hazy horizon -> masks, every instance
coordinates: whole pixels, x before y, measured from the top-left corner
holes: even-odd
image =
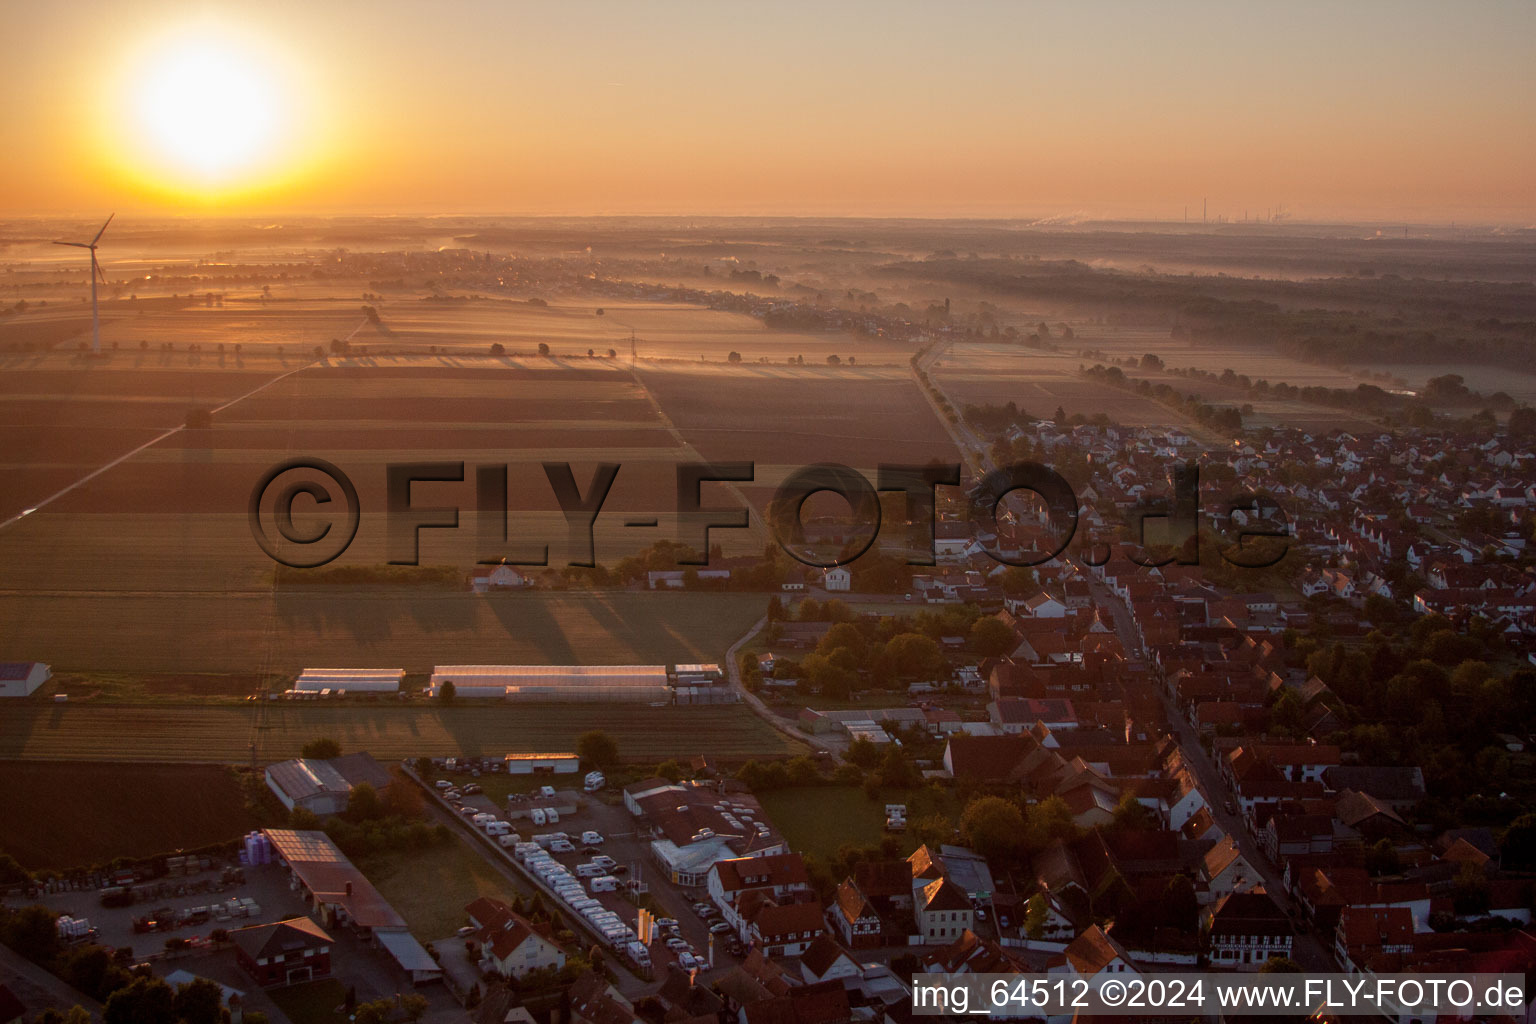
[[[1266,220],[1278,214],[1310,223],[1536,224],[1536,93],[1529,68],[1536,6],[1508,2],[1448,7],[1425,3],[1238,9],[1191,0],[1162,8],[970,4],[941,10],[904,4],[721,10],[707,5],[456,5],[427,21],[409,4],[210,3],[13,9],[11,38],[25,41],[1,70],[20,154],[0,170],[0,213],[167,213],[228,216],[363,215],[682,216],[933,218],[1200,221]]]

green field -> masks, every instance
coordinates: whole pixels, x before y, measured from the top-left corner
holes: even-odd
[[[356,860],[357,866],[406,921],[412,933],[424,944],[453,936],[458,928],[466,923],[464,907],[480,896],[489,896],[510,902],[514,892],[510,882],[456,836],[449,844],[420,852],[389,852],[370,855]]]
[[[292,1024],[344,1024],[349,1019],[337,1010],[344,1004],[347,987],[337,979],[325,979],[299,985],[270,989],[267,994]]]
[[[107,863],[118,857],[145,857],[232,840],[263,823],[232,769],[209,765],[120,765],[0,761],[0,847],[30,869],[63,869]]]
[[[827,862],[844,845],[869,846],[878,844],[884,836],[885,803],[907,803],[909,821],[932,814],[941,814],[954,820],[959,814],[950,793],[937,794],[928,789],[882,791],[876,800],[869,799],[858,786],[823,786],[777,790],[762,794],[759,798],[771,821],[780,831],[794,850]],[[903,853],[915,848],[915,840],[901,835]]]
[[[791,756],[805,751],[741,705],[663,707],[605,704],[460,704],[450,707],[427,706],[283,704],[190,705],[25,704],[7,708],[0,718],[0,759],[249,763],[253,756],[261,763],[295,757],[308,740],[326,735],[339,741],[346,751],[368,751],[381,760],[421,756],[500,756],[511,751],[572,751],[581,732],[603,729],[617,741],[622,760],[646,764],[703,753],[728,761]]]

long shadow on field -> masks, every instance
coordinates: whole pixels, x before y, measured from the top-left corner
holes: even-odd
[[[520,595],[487,595],[479,599],[500,624],[507,635],[537,648],[542,664],[581,664],[591,662],[591,657],[581,657],[569,641],[565,627],[549,610],[549,603]]]
[[[332,593],[297,593],[278,591],[275,596],[275,614],[284,627],[309,630],[321,637],[345,635],[357,641],[384,642],[396,637],[396,625],[408,620],[411,624],[407,634],[447,634],[468,632],[474,625],[476,606],[471,595],[432,593],[373,594],[356,591],[340,591]]]

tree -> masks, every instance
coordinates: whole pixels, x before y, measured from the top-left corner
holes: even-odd
[[[455,699],[456,693],[456,684],[451,680],[446,680],[439,686],[438,697],[438,701],[444,705],[451,705]]]
[[[1017,806],[1004,798],[995,796],[984,796],[969,802],[961,816],[960,830],[967,843],[978,853],[987,858],[1010,859],[1019,852],[1025,828],[1025,819]]]
[[[173,1009],[182,1024],[219,1024],[222,1010],[223,992],[219,985],[206,978],[199,978],[177,988],[173,1000]]]
[[[494,357],[499,357],[505,355],[505,346],[499,342],[495,342],[490,345],[489,350],[490,355]]]
[[[435,773],[435,765],[430,757],[423,755],[416,758],[414,765],[415,772],[423,781],[431,781]]]
[[[1070,809],[1062,797],[1053,795],[1029,808],[1026,844],[1030,849],[1040,849],[1056,839],[1067,839],[1076,835],[1078,831]]]
[[[417,1024],[425,1015],[429,1007],[427,998],[417,993],[413,993],[402,996],[400,1005],[407,1021],[411,1024]]]
[[[49,1007],[33,1019],[33,1024],[91,1024],[92,1020],[90,1013],[83,1007],[77,1004],[69,1008],[67,1012],[62,1013],[55,1008]]]
[[[388,1024],[393,1008],[393,1001],[387,998],[359,1004],[356,1009],[353,1019],[354,1024]]]
[[[0,886],[14,885],[28,881],[31,876],[13,856],[0,851]]]
[[[341,745],[335,739],[328,737],[320,737],[306,743],[301,749],[301,756],[307,759],[328,760],[340,757],[342,753]]]
[[[1299,963],[1288,957],[1272,956],[1259,968],[1259,974],[1274,974],[1301,973],[1302,969]]]
[[[1127,792],[1119,802],[1114,813],[1114,826],[1118,829],[1128,831],[1144,831],[1153,828],[1154,821],[1150,810],[1137,799],[1134,794]]]
[[[742,361],[742,357],[740,353],[736,351],[731,351],[728,355],[728,361],[731,363],[739,363]]]
[[[130,984],[114,992],[105,1003],[103,1018],[106,1024],[161,1024],[175,1020],[174,995],[169,985],[159,978],[139,977]]]
[[[360,782],[349,791],[347,805],[347,814],[350,819],[357,821],[373,821],[384,817],[386,812],[383,801],[374,787],[366,782]]]
[[[106,999],[112,992],[128,983],[130,978],[124,969],[115,965],[113,951],[105,946],[89,945],[69,950],[58,958],[55,972],[72,986],[98,1001]]]
[[[35,962],[46,965],[51,963],[60,948],[60,942],[56,925],[57,915],[46,907],[34,904],[13,912],[0,911],[0,942]]]
[[[600,730],[591,730],[581,735],[577,742],[577,753],[582,760],[599,768],[611,767],[619,761],[619,750],[616,742],[606,733]]]
[[[880,784],[887,787],[903,789],[916,785],[920,778],[916,768],[903,754],[897,743],[889,743],[882,757],[878,773]]]
[[[1018,644],[1013,630],[999,619],[991,617],[976,620],[970,631],[970,642],[975,651],[984,656],[1000,656],[1007,653]]]
[[[550,355],[550,348],[548,344],[543,342],[540,342],[537,347],[538,354],[541,356],[546,356]]]
[[[881,756],[879,749],[873,742],[863,737],[857,737],[850,743],[846,756],[846,761],[865,769],[873,768],[879,763]]]
[[[1049,902],[1044,892],[1039,892],[1030,898],[1027,904],[1022,927],[1027,937],[1034,940],[1040,940],[1044,934],[1044,926],[1048,918],[1049,910]]]

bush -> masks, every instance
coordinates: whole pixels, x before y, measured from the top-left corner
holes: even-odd
[[[341,746],[335,739],[328,737],[321,737],[310,741],[301,748],[301,756],[306,759],[327,760],[340,757],[342,752]]]

